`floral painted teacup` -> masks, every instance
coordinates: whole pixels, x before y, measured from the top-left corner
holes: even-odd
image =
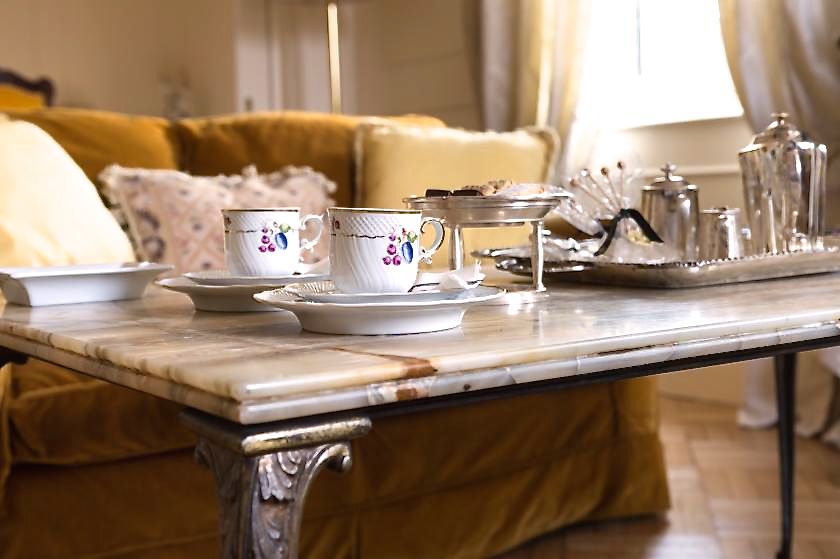
[[[421,259],[428,261],[441,246],[444,236],[444,230],[440,221],[433,218],[423,219],[419,210],[335,208],[328,209],[331,235],[330,256],[331,276],[338,290],[347,293],[405,293],[414,285],[418,271],[418,264]],[[428,249],[420,247],[420,234],[427,223],[435,228],[435,239]]]
[[[293,274],[299,265],[302,250],[311,250],[319,240],[323,229],[322,217],[317,215],[309,215],[301,219],[299,208],[284,208],[256,209],[223,209],[225,253],[225,258],[228,271],[233,275],[250,276],[283,276]],[[300,236],[300,231],[305,229],[308,222],[317,222],[317,231],[313,238],[302,242]]]

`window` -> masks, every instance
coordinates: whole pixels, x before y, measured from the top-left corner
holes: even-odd
[[[721,34],[717,0],[596,0],[593,4],[591,42],[587,64],[598,73],[592,87],[601,89],[602,93],[595,95],[608,102],[601,105],[612,107],[608,116],[611,128],[625,128],[666,123],[740,116],[743,112],[730,75]]]

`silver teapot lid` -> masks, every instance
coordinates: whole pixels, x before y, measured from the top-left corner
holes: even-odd
[[[757,145],[763,145],[785,143],[792,141],[799,141],[803,139],[803,134],[795,125],[788,120],[789,114],[782,112],[772,113],[771,116],[774,120],[767,128],[755,135],[752,140],[752,144]]]
[[[689,182],[681,176],[675,174],[677,167],[673,163],[667,162],[664,166],[659,169],[663,171],[664,175],[653,180],[652,183],[642,188],[647,190],[684,189],[696,189],[697,187]]]
[[[793,124],[787,120],[789,115],[783,112],[771,114],[774,120],[768,127],[754,136],[750,145],[746,146],[739,151],[739,155],[744,154],[758,150],[766,150],[785,145],[795,144],[797,149],[811,150],[817,147],[821,147],[821,144],[816,144],[804,133]]]

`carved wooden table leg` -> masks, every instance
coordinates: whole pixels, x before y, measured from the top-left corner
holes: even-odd
[[[211,469],[216,480],[219,499],[222,542],[222,555],[225,559],[240,558],[269,559],[297,559],[301,519],[305,496],[311,482],[324,466],[345,472],[351,465],[349,440],[364,434],[371,428],[370,420],[366,418],[349,418],[321,424],[285,422],[244,427],[192,410],[183,413],[184,422],[200,435],[196,450],[197,459]]]

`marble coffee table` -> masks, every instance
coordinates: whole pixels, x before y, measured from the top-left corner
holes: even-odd
[[[194,312],[186,296],[151,288],[143,300],[33,308],[0,303],[0,364],[32,356],[185,405],[184,421],[199,434],[198,457],[213,470],[220,490],[223,551],[226,557],[296,557],[302,503],[309,483],[323,466],[344,469],[351,467],[349,440],[365,435],[376,417],[584,384],[611,381],[761,357],[776,356],[782,501],[781,558],[790,554],[793,501],[793,437],[795,352],[840,344],[840,275],[819,276],[688,290],[642,290],[558,284],[542,294],[515,294],[469,311],[461,328],[433,334],[384,337],[331,336],[301,332],[294,316],[284,312],[236,314]]]

